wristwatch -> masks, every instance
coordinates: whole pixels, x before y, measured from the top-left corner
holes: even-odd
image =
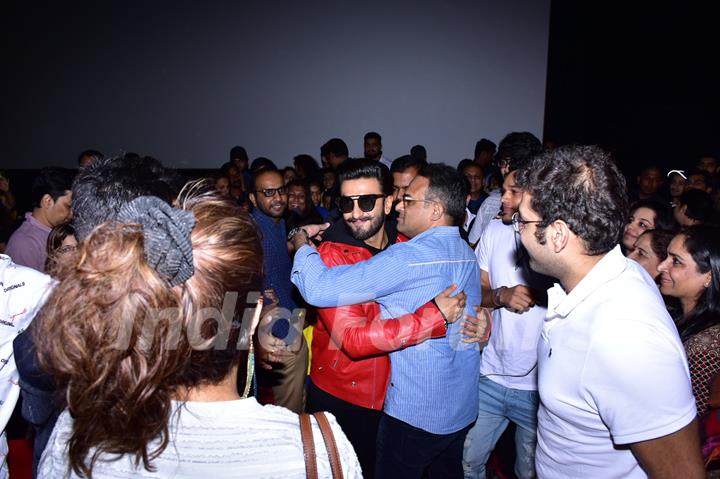
[[[306,242],[309,241],[309,237],[306,230],[303,227],[299,226],[294,228],[288,233],[287,240],[289,241],[293,241],[294,236],[295,236],[300,233],[304,234],[306,238]]]

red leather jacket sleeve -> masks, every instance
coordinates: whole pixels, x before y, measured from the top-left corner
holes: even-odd
[[[439,309],[431,301],[420,307],[416,312],[397,318],[384,320],[380,319],[380,308],[376,302],[336,308],[325,308],[317,310],[323,325],[330,334],[333,344],[354,360],[370,356],[383,354],[424,342],[428,339],[442,337],[446,334],[444,319]],[[338,251],[329,249],[322,252],[324,262],[329,265],[348,264],[348,258]]]
[[[429,302],[422,306],[415,312],[398,318],[382,320],[379,316],[379,307],[375,304],[366,304],[337,308],[329,308],[320,310],[320,318],[324,325],[330,333],[333,343],[354,360],[380,354],[384,354],[423,342],[428,339],[443,337],[446,334],[443,317],[439,310],[433,303]]]

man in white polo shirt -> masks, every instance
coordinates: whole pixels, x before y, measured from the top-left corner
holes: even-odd
[[[529,255],[531,269],[560,280],[548,293],[548,312],[538,345],[538,384],[541,402],[538,415],[537,475],[542,478],[640,478],[649,476],[667,478],[705,478],[701,457],[695,407],[684,350],[672,321],[652,280],[642,268],[621,254],[617,241],[628,211],[625,179],[606,153],[596,147],[563,147],[538,157],[517,175],[517,183],[525,191],[514,224]]]

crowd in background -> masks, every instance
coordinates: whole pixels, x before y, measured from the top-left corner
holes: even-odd
[[[712,474],[720,459],[720,159],[712,154],[689,160],[668,173],[653,165],[644,166],[637,177],[624,179],[608,154],[596,147],[546,146],[528,132],[513,132],[497,144],[485,138],[477,142],[473,156],[452,167],[419,144],[392,161],[383,155],[381,135],[371,131],[363,137],[364,158],[350,158],[346,142],[334,137],[320,147],[320,162],[307,153],[294,156],[292,166],[280,168],[268,157],[251,158],[239,145],[209,178],[185,178],[155,159],[131,153],[108,158],[92,149],[78,155],[78,172],[50,166],[39,171],[29,191],[30,211],[19,211],[11,171],[0,173],[0,246],[4,291],[2,353],[12,385],[1,389],[3,428],[17,404],[33,442],[33,476],[149,477],[154,467],[161,476],[274,477],[305,476],[298,414],[328,410],[342,468],[349,477],[502,477],[510,470],[518,477],[571,477],[583,469],[589,476],[626,477],[683,473],[693,478],[700,463]],[[646,391],[624,382],[630,371],[588,385],[596,370],[615,371],[600,353],[590,359],[594,337],[604,338],[603,327],[566,336],[586,345],[567,357],[549,334],[570,334],[551,318],[563,307],[554,283],[570,298],[582,293],[567,285],[587,284],[587,293],[602,296],[598,309],[620,316],[645,304],[649,324],[619,323],[619,358],[636,358],[626,350],[652,351],[636,364]],[[552,368],[553,346],[555,357],[586,364],[581,386],[556,383],[562,375]],[[332,466],[318,423],[313,423],[320,476],[332,477]],[[515,428],[513,465],[493,451],[510,423]],[[228,325],[194,323],[204,307],[220,310]],[[652,378],[665,376],[676,391],[660,398]],[[580,396],[579,417],[564,409]],[[635,306],[616,284],[638,293]],[[230,340],[218,349],[211,339],[220,336]],[[655,419],[625,416],[645,410]],[[629,446],[614,457],[613,446]],[[238,293],[228,308],[227,293]],[[584,446],[598,454],[583,457]],[[586,268],[586,258],[602,258]],[[656,443],[667,436],[680,442]]]

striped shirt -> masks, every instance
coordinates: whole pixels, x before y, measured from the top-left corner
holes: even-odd
[[[296,254],[291,279],[309,303],[319,307],[334,307],[373,301],[379,303],[383,319],[392,318],[413,312],[453,283],[467,294],[466,314],[474,315],[473,305],[480,305],[480,274],[474,254],[460,236],[458,228],[445,226],[431,228],[407,242],[396,244],[371,259],[357,264],[326,268],[315,249],[303,246]],[[461,321],[451,324],[447,337],[429,340],[416,346],[391,353],[392,372],[385,403],[385,412],[404,422],[434,434],[449,434],[460,430],[473,422],[477,415],[479,367],[479,347],[475,344],[466,344],[461,341]]]

